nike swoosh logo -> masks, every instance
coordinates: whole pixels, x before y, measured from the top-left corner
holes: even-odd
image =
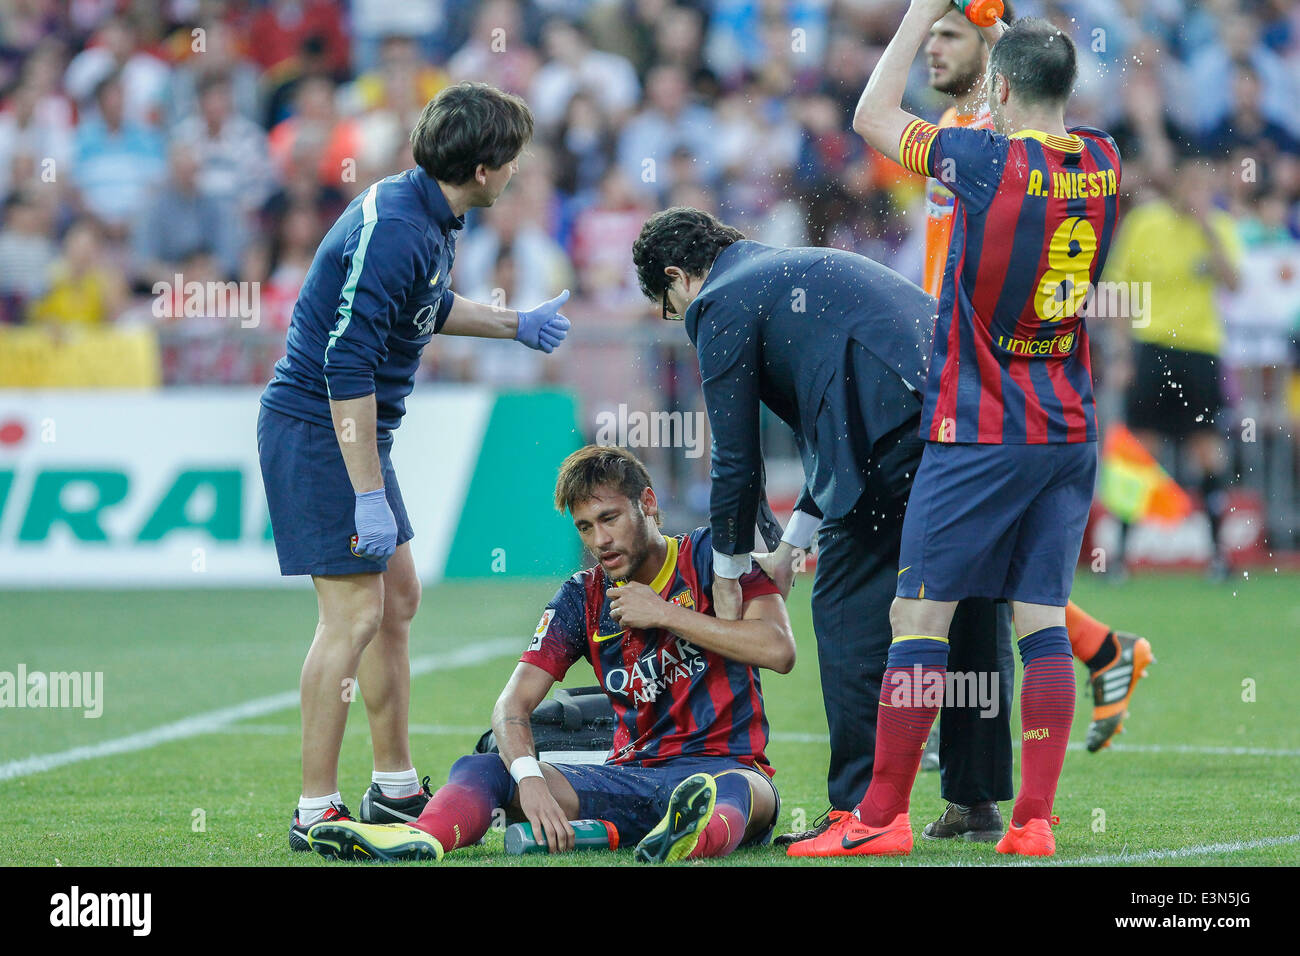
[[[905,567],[898,572],[898,576],[900,576],[908,570],[909,570],[911,566],[910,565],[906,567]]]
[[[440,269],[430,281],[429,279],[429,285],[434,286],[437,282],[440,275]]]
[[[841,839],[843,849],[854,849],[884,835],[890,831],[881,831],[857,840],[850,840],[846,837]]]
[[[613,639],[620,636],[626,632],[626,628],[617,632],[611,634],[603,635],[597,633],[592,636],[593,641],[600,642]]]
[[[376,808],[389,815],[409,824],[418,819],[418,815],[410,815],[391,807],[383,805],[376,805]]]

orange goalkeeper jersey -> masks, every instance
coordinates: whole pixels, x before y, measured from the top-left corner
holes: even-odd
[[[923,287],[926,292],[937,299],[940,295],[952,231],[952,219],[954,208],[954,194],[936,178],[928,178],[926,184],[925,257]],[[950,107],[940,120],[939,127],[966,127],[980,129],[993,129],[992,121],[987,106],[983,106],[977,114],[959,114],[955,107]]]

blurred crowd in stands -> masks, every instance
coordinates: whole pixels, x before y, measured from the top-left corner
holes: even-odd
[[[575,290],[573,343],[590,362],[555,361],[495,343],[447,340],[427,350],[427,378],[513,386],[558,380],[605,404],[639,382],[649,397],[673,386],[658,360],[680,330],[664,329],[637,289],[629,249],[647,214],[671,204],[703,206],[762,242],[853,248],[920,281],[923,183],[865,145],[849,128],[853,107],[907,0],[269,0],[7,0],[0,15],[0,323],[63,327],[158,325],[167,383],[263,383],[280,350],[293,302],[318,242],[343,206],[373,180],[413,165],[406,135],[424,103],[448,83],[471,78],[523,95],[536,113],[536,139],[498,205],[474,213],[460,244],[453,278],[457,292],[512,307],[531,307],[566,286]],[[1177,170],[1190,154],[1214,164],[1193,198],[1228,215],[1245,252],[1238,285],[1215,296],[1230,400],[1263,401],[1285,422],[1300,308],[1300,4],[1293,0],[1017,0],[1017,15],[1046,16],[1075,38],[1081,73],[1069,120],[1112,131],[1124,155],[1123,208],[1176,199]],[[181,296],[181,281],[256,283],[259,313],[255,326],[197,308],[159,308],[159,296]],[[908,98],[912,109],[935,120],[950,102],[930,88],[919,58]],[[1123,386],[1122,355],[1097,365],[1102,391]],[[629,376],[628,343],[641,349]],[[1114,348],[1103,329],[1094,348]]]

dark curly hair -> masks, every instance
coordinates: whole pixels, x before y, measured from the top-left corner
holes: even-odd
[[[480,163],[491,169],[497,169],[515,159],[533,136],[533,115],[522,99],[483,83],[463,82],[445,88],[425,106],[410,135],[414,159],[433,179],[459,186],[471,179]]]
[[[661,299],[670,282],[663,270],[675,265],[691,276],[706,273],[721,250],[746,237],[740,231],[726,225],[708,212],[690,207],[673,207],[649,217],[633,246],[633,257],[640,287],[645,295],[654,302]]]

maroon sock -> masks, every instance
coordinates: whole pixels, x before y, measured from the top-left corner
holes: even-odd
[[[1020,695],[1022,726],[1021,787],[1014,806],[1012,823],[1022,825],[1032,818],[1049,818],[1064,759],[1075,708],[1075,678],[1072,657],[1053,653],[1025,663]]]
[[[458,759],[450,771],[448,782],[434,794],[413,826],[430,834],[442,845],[444,852],[476,843],[485,835],[490,826],[493,810],[507,804],[514,785],[501,758],[494,754],[475,754]]]
[[[718,804],[713,815],[693,850],[688,855],[689,859],[724,857],[734,851],[742,841],[747,825],[747,814],[741,808],[727,804]]]
[[[876,726],[876,741],[871,783],[857,810],[859,818],[869,826],[886,826],[899,814],[908,811],[911,790],[918,771],[923,750],[933,722],[941,707],[941,701],[923,700],[920,693],[910,694],[908,702],[891,701],[891,689],[902,686],[916,688],[915,668],[919,667],[923,677],[922,687],[935,681],[931,674],[938,674],[939,687],[943,684],[946,667],[933,665],[915,665],[903,667],[889,667],[884,676]]]
[[[429,801],[418,819],[411,825],[430,834],[442,845],[444,852],[475,843],[485,835],[490,825],[493,808],[481,791],[456,784],[447,784],[438,790]]]

